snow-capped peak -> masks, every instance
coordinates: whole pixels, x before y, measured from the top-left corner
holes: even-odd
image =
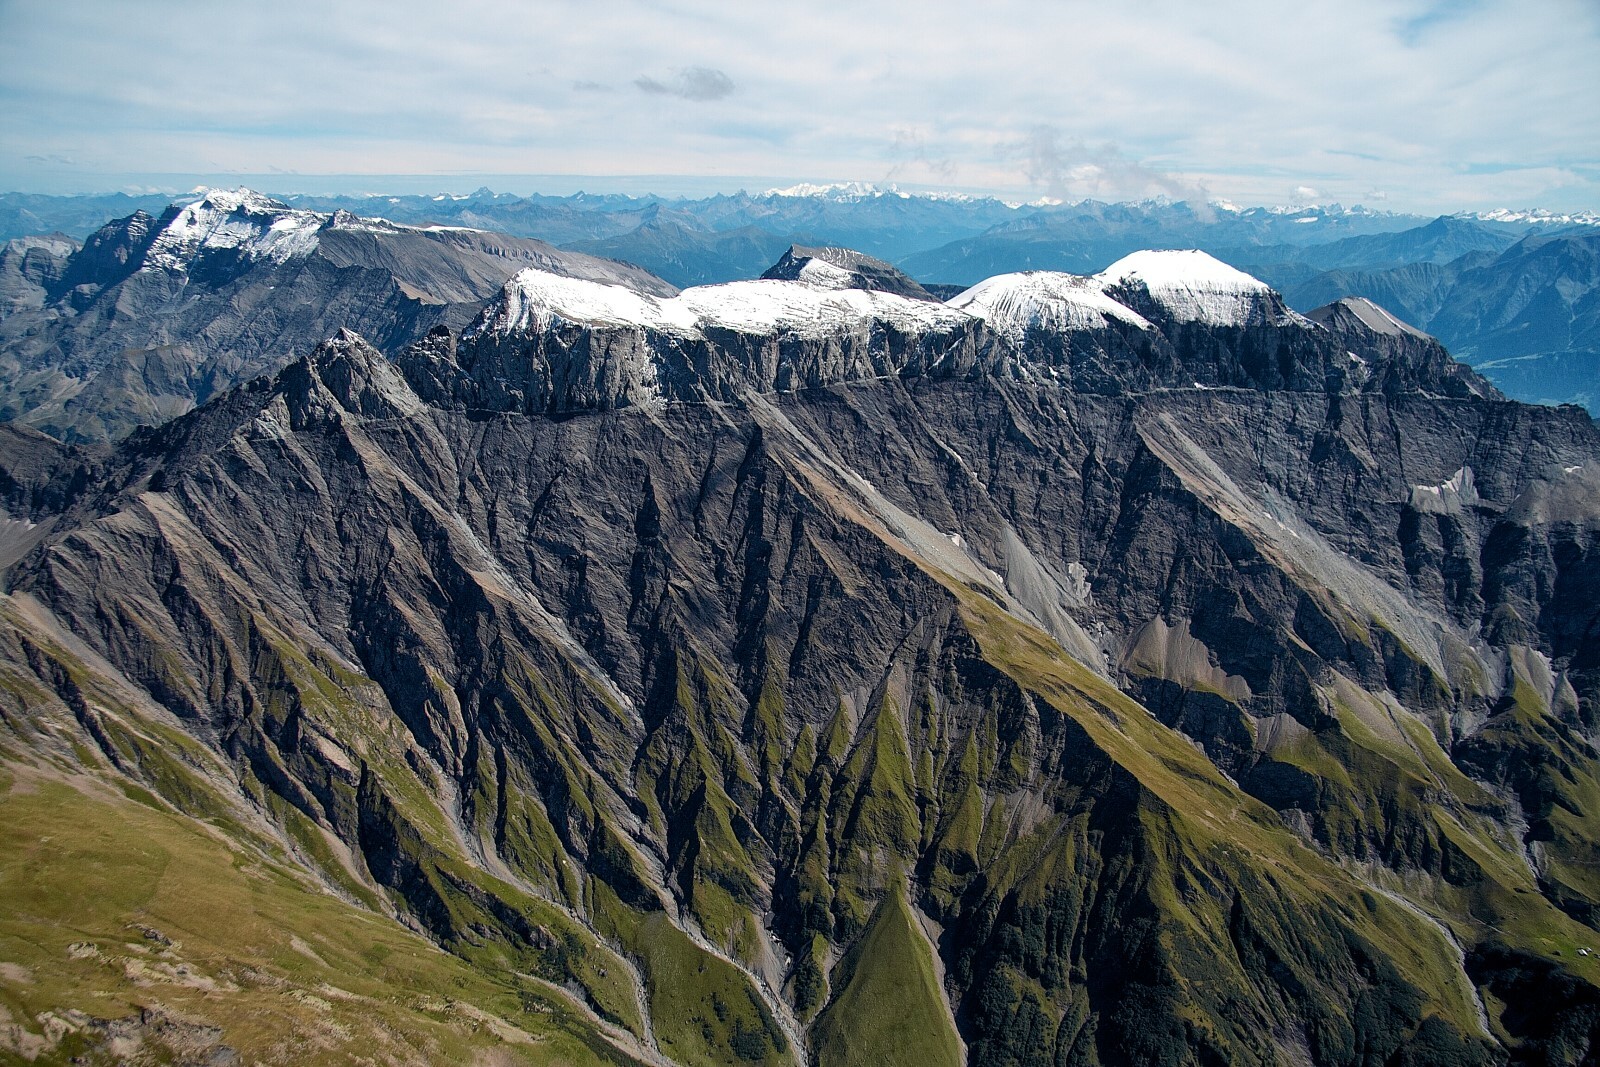
[[[1095,277],[1106,287],[1140,286],[1175,319],[1219,325],[1241,325],[1249,321],[1264,299],[1270,298],[1272,291],[1268,285],[1198,250],[1147,250],[1133,253],[1121,259]]]
[[[183,272],[198,254],[221,250],[235,250],[247,259],[280,263],[310,255],[318,248],[322,233],[334,230],[379,233],[481,232],[468,227],[433,225],[419,227],[396,223],[382,218],[359,216],[344,210],[328,213],[292,208],[282,202],[248,189],[219,189],[199,188],[158,234],[146,256],[142,269]]]
[[[1222,292],[1240,291],[1251,292],[1268,291],[1270,287],[1252,276],[1236,269],[1200,250],[1145,250],[1132,253],[1115,262],[1099,274],[1099,278],[1109,283],[1139,281],[1152,291],[1168,288],[1200,289]]]
[[[1148,321],[1107,294],[1098,279],[1057,272],[1031,271],[994,276],[953,297],[946,305],[985,320],[996,331],[1019,345],[1031,330],[1055,332],[1078,329],[1102,329],[1115,320],[1144,329],[1154,329]]]
[[[852,181],[825,184],[801,183],[789,187],[769,189],[760,195],[764,197],[812,198],[842,201],[856,201],[888,196],[909,199],[911,194],[902,192],[894,185],[883,187],[869,182]]]
[[[200,252],[233,249],[252,259],[266,259],[278,263],[310,254],[317,246],[317,234],[330,218],[321,213],[291,209],[283,203],[247,189],[225,190],[199,189],[200,197],[180,209],[158,234],[145,257],[144,269],[186,270],[190,260]]]
[[[227,213],[240,212],[247,214],[273,214],[291,210],[286,204],[268,196],[243,187],[232,189],[197,187],[192,193],[188,206],[205,206],[213,210]]]
[[[532,268],[517,273],[466,335],[504,335],[526,331],[544,331],[560,323],[639,328],[682,337],[699,337],[708,328],[762,335],[775,333],[824,336],[879,321],[909,332],[961,326],[970,316],[941,304],[856,288],[835,288],[809,279],[791,280],[761,279],[693,287],[672,298],[655,298],[623,286],[571,278]]]

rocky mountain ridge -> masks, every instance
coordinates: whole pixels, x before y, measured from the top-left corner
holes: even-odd
[[[254,193],[214,191],[191,204],[171,207],[157,219],[141,212],[109,224],[51,266],[26,249],[14,272],[0,260],[0,278],[9,278],[9,309],[0,319],[0,414],[71,439],[100,441],[173,416],[244,380],[278,368],[342,326],[359,329],[389,350],[398,349],[441,323],[460,329],[515,271],[530,264],[561,273],[625,282],[647,292],[671,294],[674,287],[639,269],[558,250],[541,242],[461,229],[408,227],[340,212],[325,214],[298,210]]]
[[[1586,217],[1534,212],[1499,212],[1426,218],[1327,206],[1272,209],[1167,202],[1008,205],[993,200],[907,195],[883,188],[779,190],[693,200],[595,195],[518,197],[481,190],[466,196],[287,197],[283,210],[384,217],[437,234],[478,230],[541,238],[569,249],[634,262],[681,287],[754,278],[792,247],[852,247],[911,273],[947,298],[995,274],[1037,269],[1092,273],[1137,249],[1197,247],[1274,285],[1302,312],[1352,294],[1373,299],[1406,321],[1439,335],[1458,356],[1489,374],[1517,397],[1538,402],[1587,402],[1589,359],[1583,296],[1591,287],[1579,248],[1596,230]],[[355,326],[390,353],[422,332],[408,328],[392,347],[378,318],[357,322],[347,316],[307,325],[298,353],[343,325]],[[43,287],[20,279],[0,260],[0,314],[14,298],[33,308],[47,302]],[[461,288],[438,263],[413,290],[440,296],[439,286]],[[1535,253],[1518,242],[1560,236],[1576,254]],[[357,265],[382,254],[374,239],[345,253]],[[468,287],[477,301],[487,298],[510,271]],[[177,409],[181,400],[146,403],[145,423]],[[61,198],[61,226],[88,210],[74,198]],[[148,390],[135,371],[124,370],[117,379],[122,391]],[[1490,311],[1501,304],[1513,309],[1502,323]],[[224,324],[212,332],[222,340],[239,326]],[[457,330],[472,312],[464,307],[451,322]],[[158,359],[154,392],[165,391]],[[36,250],[32,272],[48,269]],[[48,397],[49,386],[35,384],[36,395]],[[1491,290],[1499,304],[1482,304]],[[112,437],[130,425],[122,418]]]
[[[1034,274],[997,279],[954,307],[856,287],[843,270],[657,295],[537,270],[516,274],[463,331],[441,326],[388,357],[353,332],[112,449],[79,449],[3,427],[6,590],[0,605],[0,731],[6,777],[87,815],[52,832],[53,861],[26,835],[27,884],[78,877],[98,848],[83,836],[131,805],[172,820],[151,839],[187,855],[186,821],[210,827],[261,884],[240,892],[277,918],[284,952],[268,960],[212,931],[213,957],[183,963],[212,986],[169,989],[221,1042],[266,1056],[247,1019],[260,989],[293,989],[329,1004],[326,1057],[364,1055],[373,1031],[322,987],[407,981],[460,992],[386,1000],[394,1054],[498,1037],[500,1055],[610,1063],[1583,1064],[1600,1044],[1600,840],[1591,817],[1600,794],[1600,432],[1581,413],[1509,403],[1436,345],[1361,303],[1302,318],[1266,286],[1192,253],[1142,255],[1095,278]],[[173,909],[77,919],[71,938],[28,913],[6,949],[31,975],[73,960],[59,1003],[0,973],[30,1039],[50,1040],[36,1016],[106,983],[125,923],[197,925]],[[408,925],[445,950],[427,977],[347,953],[300,904],[311,893],[398,937]],[[89,1046],[118,1019],[74,1023]],[[14,783],[2,802],[33,812]]]

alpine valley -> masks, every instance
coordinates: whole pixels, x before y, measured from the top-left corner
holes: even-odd
[[[75,238],[21,239],[0,259],[0,568],[0,1058],[45,1063],[649,1064],[1365,1067],[1595,1064],[1600,1051],[1600,434],[1587,411],[1512,401],[1370,291],[1342,290],[1300,314],[1271,286],[1203,251],[1122,250],[1082,269],[943,278],[821,243],[786,239],[740,279],[682,288],[571,234],[563,244],[217,193]],[[1566,271],[1593,237],[1512,235],[1486,221],[1391,254],[1449,257],[1454,286],[1510,255]],[[1350,215],[1314,277],[1266,238],[1308,227],[1260,217],[1254,248],[1286,288],[1365,268],[1388,233]],[[997,216],[966,259],[1021,238]],[[1382,282],[1416,294],[1433,262]],[[655,217],[658,240],[694,227]]]

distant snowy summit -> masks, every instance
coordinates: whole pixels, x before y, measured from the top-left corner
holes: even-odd
[[[1078,208],[1107,203],[1089,197],[1075,201],[1049,195],[1026,199],[935,190],[904,190],[893,183],[881,184],[859,181],[825,183],[800,183],[786,187],[768,189],[757,195],[762,198],[811,199],[841,203],[858,203],[888,199],[1001,204],[1014,210],[1024,208]],[[1284,217],[1305,225],[1331,219],[1388,217],[1402,214],[1359,204],[1348,206],[1335,202],[1325,203],[1243,206],[1227,199],[1179,200],[1164,195],[1119,202],[1123,205],[1146,210],[1159,210],[1187,203],[1196,209],[1241,216],[1260,214]],[[1486,222],[1538,227],[1600,226],[1600,212],[1565,212],[1536,208],[1517,209],[1501,208],[1492,210],[1455,212],[1451,217]]]
[[[851,181],[825,184],[802,183],[782,188],[771,188],[758,195],[764,198],[808,198],[849,203],[881,199],[921,199],[959,203],[998,199],[991,197],[982,197],[956,192],[931,190],[913,191],[903,190],[893,183],[883,185],[867,182]]]
[[[195,198],[162,218],[156,235],[145,254],[142,269],[182,272],[202,254],[231,251],[247,259],[282,263],[310,255],[318,249],[320,236],[329,229],[386,233],[421,233],[460,228],[403,226],[380,218],[358,216],[344,211],[326,213],[292,208],[280,201],[250,190],[196,189]]]
[[[1513,224],[1560,227],[1573,226],[1589,226],[1600,227],[1600,213],[1589,211],[1571,213],[1551,211],[1543,209],[1526,209],[1518,210],[1502,208],[1491,211],[1457,213],[1452,217]]]
[[[517,262],[557,273],[617,283],[658,295],[672,295],[676,288],[645,270],[617,261],[558,249],[538,239],[513,237],[473,227],[433,224],[409,225],[343,210],[324,212],[293,207],[249,189],[199,189],[189,202],[171,206],[158,220],[140,212],[127,221],[127,247],[119,254],[138,275],[194,276],[195,271],[230,276],[241,270],[271,269],[319,258],[334,267],[373,266],[395,273],[412,293],[425,293],[433,301],[479,300],[499,286]]]

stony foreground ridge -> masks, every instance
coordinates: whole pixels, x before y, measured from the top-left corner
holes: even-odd
[[[1011,275],[948,306],[860,286],[849,270],[653,294],[536,270],[516,274],[464,331],[439,328],[387,358],[355,332],[110,451],[3,428],[6,592],[0,603],[0,730],[6,910],[0,925],[8,1048],[58,1056],[118,1048],[276,1060],[469,1061],[477,1053],[530,1062],[917,1064],[1586,1064],[1600,1047],[1600,757],[1600,433],[1583,413],[1508,403],[1436,345],[1359,306],[1303,319],[1261,284],[1183,253],[1142,256],[1100,276]],[[120,881],[85,914],[59,902],[108,870]]]

